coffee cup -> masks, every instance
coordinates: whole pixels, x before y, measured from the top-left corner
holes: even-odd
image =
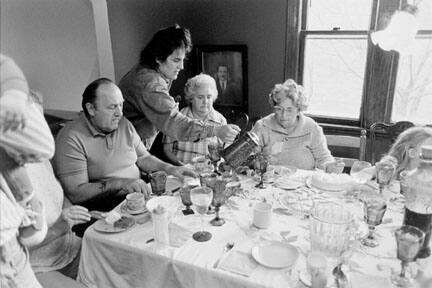
[[[144,194],[137,192],[133,192],[135,193],[131,193],[126,196],[126,206],[129,210],[134,211],[142,209],[144,206],[145,205]]]
[[[253,213],[253,225],[257,227],[257,228],[264,229],[269,227],[271,223],[272,213],[272,205],[268,203],[264,202],[259,202],[254,206]]]

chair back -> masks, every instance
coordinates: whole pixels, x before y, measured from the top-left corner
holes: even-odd
[[[401,122],[391,123],[377,122],[372,124],[370,127],[371,139],[371,160],[372,164],[379,160],[379,156],[387,152],[390,147],[395,141],[399,134],[409,128],[414,126],[413,122],[405,121],[399,121]]]
[[[355,160],[360,160],[364,161],[366,157],[366,137],[367,131],[364,129],[362,129],[359,136],[338,135],[332,134],[325,134],[326,139],[329,150],[331,151],[333,156],[340,158],[345,164],[345,168],[350,168]]]

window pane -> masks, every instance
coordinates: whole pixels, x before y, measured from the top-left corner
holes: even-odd
[[[431,18],[432,12],[432,1],[427,1],[423,0],[425,1],[421,1],[417,8],[419,8],[417,18],[418,16],[419,26],[419,30],[432,30],[432,16]]]
[[[367,40],[366,36],[326,36],[308,35],[306,38],[303,82],[306,90],[310,98],[310,104],[307,112],[311,114],[318,115],[359,119],[360,108],[361,104],[364,74],[366,62]]]
[[[417,45],[418,51],[410,56],[400,56],[398,70],[392,113],[392,121],[398,121],[405,120],[413,122],[417,124],[432,124],[432,48],[432,35],[427,36],[417,37]]]
[[[307,23],[308,21],[308,30],[333,30],[334,27],[338,27],[342,30],[368,30],[371,16],[371,8],[372,0],[309,0],[310,6],[308,10]]]

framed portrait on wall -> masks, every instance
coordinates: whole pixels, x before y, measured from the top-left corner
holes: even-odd
[[[218,97],[213,106],[218,110],[225,111],[240,110],[246,112],[248,108],[247,77],[247,45],[197,45],[194,47],[195,69],[197,73],[203,72],[211,76],[215,79],[218,92]]]

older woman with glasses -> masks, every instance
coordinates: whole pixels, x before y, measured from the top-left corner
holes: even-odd
[[[260,149],[264,153],[270,156],[270,163],[275,165],[294,166],[301,169],[311,170],[315,168],[319,168],[329,172],[341,171],[336,162],[329,151],[322,128],[311,118],[306,116],[302,113],[307,107],[303,86],[299,85],[292,79],[288,79],[282,84],[276,84],[269,96],[269,102],[274,112],[258,121],[251,130],[257,134],[260,140]]]

